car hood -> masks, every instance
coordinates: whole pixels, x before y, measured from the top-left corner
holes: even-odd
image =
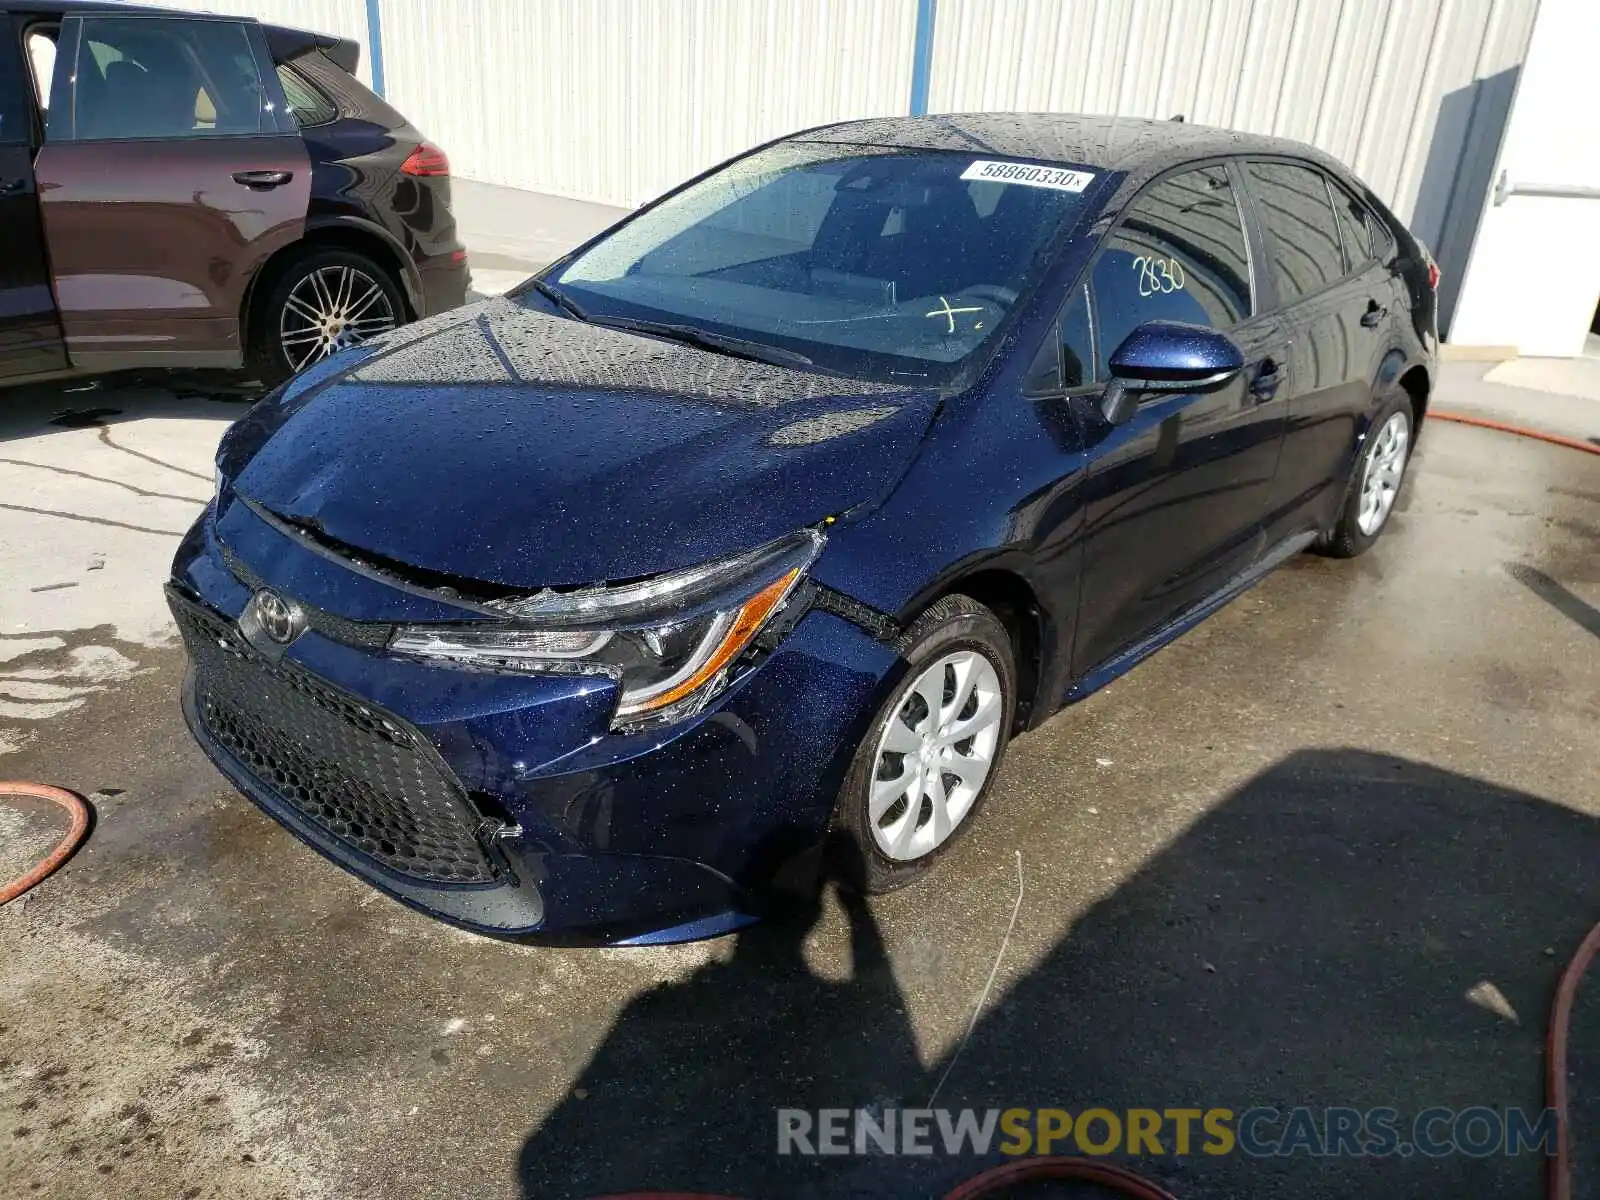
[[[515,588],[576,586],[644,576],[736,553],[886,495],[903,473],[937,409],[937,394],[758,363],[557,317],[502,298],[404,328],[359,352],[354,364],[304,375],[235,425],[218,459],[237,493],[340,544],[433,572]]]

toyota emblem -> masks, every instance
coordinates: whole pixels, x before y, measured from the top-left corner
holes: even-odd
[[[300,605],[270,590],[263,589],[255,594],[253,602],[257,620],[263,633],[275,643],[286,645],[293,641],[305,628],[305,614]]]

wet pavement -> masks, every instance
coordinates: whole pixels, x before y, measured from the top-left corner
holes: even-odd
[[[189,743],[175,707],[182,659],[159,620],[159,562],[177,530],[208,489],[209,446],[236,407],[131,393],[91,399],[37,394],[0,414],[0,459],[70,468],[177,500],[0,462],[0,530],[0,777],[56,782],[92,797],[98,820],[84,852],[22,903],[0,908],[0,1192],[9,1197],[556,1197],[652,1185],[762,1197],[936,1196],[984,1163],[940,1157],[778,1157],[777,1108],[939,1107],[1368,1107],[1539,1108],[1544,1014],[1557,974],[1600,907],[1600,459],[1484,431],[1437,424],[1427,428],[1402,507],[1377,549],[1352,563],[1303,556],[1114,685],[1017,742],[980,823],[924,885],[861,904],[828,894],[795,921],[692,947],[600,951],[529,949],[464,935],[399,908],[306,850],[230,790]],[[1169,1154],[1140,1164],[1181,1197],[1538,1196],[1537,1157],[1273,1158]],[[1600,1103],[1591,1116],[1581,1074],[1577,1130],[1586,1168],[1600,1172]],[[116,407],[108,432],[46,425],[55,411]],[[1590,998],[1573,1028],[1577,1048],[1600,1046],[1600,1005]],[[958,1054],[1016,906],[991,996]]]

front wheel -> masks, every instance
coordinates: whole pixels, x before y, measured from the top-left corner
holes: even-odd
[[[398,287],[388,271],[363,255],[340,249],[319,249],[300,256],[269,282],[252,319],[250,366],[263,383],[271,386],[335,353],[396,328],[404,322],[406,309]]]
[[[1349,558],[1363,553],[1378,539],[1391,516],[1404,480],[1413,441],[1411,405],[1406,397],[1394,396],[1381,407],[1371,425],[1353,474],[1350,487],[1336,525],[1319,541],[1318,548],[1331,556]]]
[[[991,610],[965,596],[947,596],[930,607],[900,639],[899,649],[910,665],[905,675],[879,709],[855,755],[838,800],[835,821],[853,843],[857,861],[841,872],[846,880],[873,894],[899,888],[921,876],[972,822],[1000,765],[1016,710],[1016,672],[1009,636]]]

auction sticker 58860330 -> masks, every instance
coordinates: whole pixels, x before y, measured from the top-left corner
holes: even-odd
[[[1042,166],[1034,164],[985,160],[978,160],[971,163],[959,177],[965,180],[980,180],[1054,189],[1071,192],[1082,192],[1094,178],[1093,173],[1065,168]]]

